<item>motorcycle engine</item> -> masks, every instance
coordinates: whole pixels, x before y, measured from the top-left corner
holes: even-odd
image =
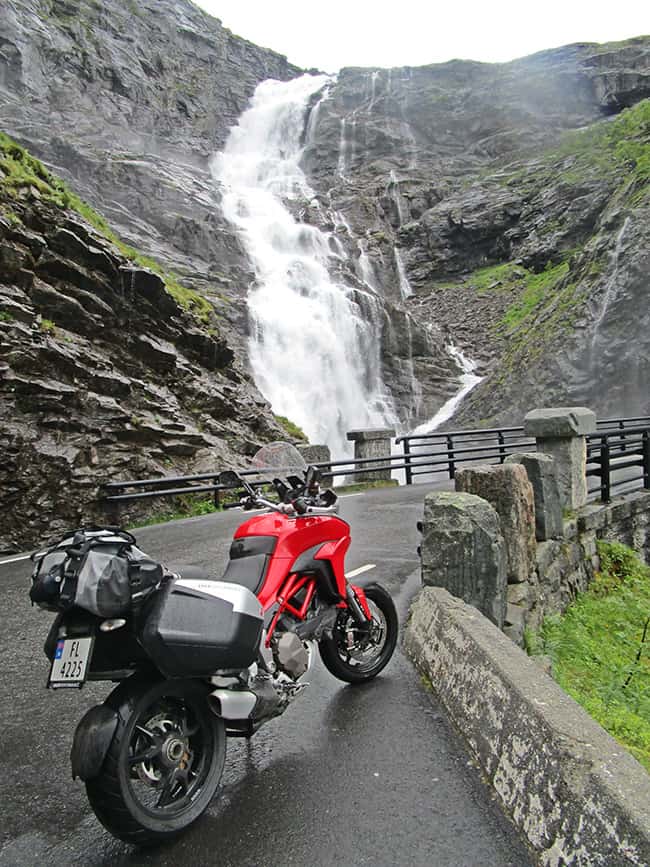
[[[278,668],[294,680],[297,680],[309,670],[311,658],[311,651],[308,645],[300,639],[296,633],[289,631],[283,631],[277,640],[272,642],[274,660]]]

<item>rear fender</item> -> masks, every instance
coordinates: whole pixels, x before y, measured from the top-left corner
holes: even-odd
[[[79,778],[84,781],[92,779],[99,774],[117,726],[118,720],[117,712],[104,704],[91,707],[79,722],[74,735],[71,756],[72,775],[73,779]]]

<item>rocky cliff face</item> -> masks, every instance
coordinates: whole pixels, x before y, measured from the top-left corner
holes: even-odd
[[[242,299],[251,278],[239,244],[220,216],[219,197],[208,168],[209,159],[222,145],[260,80],[290,78],[301,72],[282,56],[236,37],[188,0],[10,0],[3,4],[0,44],[0,127],[30,149],[106,217],[119,234],[137,248],[182,271],[187,281],[219,304],[219,293]],[[221,313],[241,323],[243,304]]]
[[[519,422],[528,408],[551,401],[585,403],[602,413],[648,412],[648,317],[647,284],[648,260],[650,37],[608,46],[577,44],[506,64],[485,64],[457,61],[428,67],[385,70],[346,69],[315,109],[305,159],[315,186],[352,229],[358,251],[383,293],[398,300],[405,275],[413,292],[403,306],[419,322],[427,323],[479,360],[487,377],[464,404],[455,423]]]
[[[22,549],[82,521],[106,519],[100,501],[102,481],[210,471],[238,464],[264,441],[288,437],[237,360],[211,307],[187,289],[137,264],[65,203],[72,197],[34,159],[5,139],[0,139],[0,496],[3,519],[0,534],[0,550]]]

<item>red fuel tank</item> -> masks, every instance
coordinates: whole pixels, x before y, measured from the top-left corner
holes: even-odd
[[[350,544],[350,527],[346,522],[336,516],[312,516],[290,517],[277,513],[272,513],[253,517],[238,527],[234,535],[235,540],[250,537],[277,537],[277,542],[271,557],[265,580],[257,595],[265,609],[275,601],[282,585],[298,557],[311,549],[316,549],[314,555],[316,559],[328,559],[332,564],[340,594],[345,597],[344,556]],[[323,558],[318,558],[318,548],[328,542],[335,543],[325,548]]]

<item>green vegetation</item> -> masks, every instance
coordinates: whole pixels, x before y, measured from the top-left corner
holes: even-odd
[[[14,321],[15,317],[10,312],[6,311],[0,311],[0,322],[10,322]]]
[[[173,510],[160,512],[129,527],[129,529],[135,529],[187,518],[206,515],[221,511],[221,506],[216,506],[212,497],[203,495],[193,495],[189,494],[177,497],[178,507]]]
[[[507,330],[511,331],[521,324],[538,305],[549,297],[558,284],[568,273],[569,267],[567,263],[562,263],[554,267],[549,263],[544,271],[538,274],[526,273],[526,286],[519,300],[510,306],[504,314],[503,323]]]
[[[53,336],[56,332],[56,327],[55,323],[51,320],[46,318],[42,318],[39,324],[40,331],[45,334]]]
[[[549,154],[550,159],[573,158],[561,176],[568,183],[577,183],[596,170],[602,175],[622,172],[625,180],[633,179],[643,185],[650,181],[650,99],[646,99],[623,111],[613,121],[596,123],[586,129],[575,131],[566,135],[558,148]]]
[[[533,654],[546,653],[552,660],[554,676],[560,685],[650,771],[650,569],[641,562],[634,551],[619,543],[599,543],[601,570],[585,593],[581,594],[562,616],[550,616],[544,622],[540,635],[528,633],[525,639],[527,649]]]
[[[307,442],[308,438],[302,429],[296,424],[284,416],[274,414],[274,417],[277,423],[284,428],[288,435],[290,437],[295,440],[299,440]]]
[[[84,218],[88,223],[116,247],[124,256],[159,275],[164,282],[167,291],[183,309],[191,313],[204,324],[209,321],[213,312],[212,305],[199,293],[182,285],[176,275],[167,271],[154,259],[143,254],[121,241],[103,217],[67,187],[64,182],[47,171],[43,164],[5,134],[0,131],[0,190],[11,199],[18,199],[25,190],[58,207],[72,209]]]

